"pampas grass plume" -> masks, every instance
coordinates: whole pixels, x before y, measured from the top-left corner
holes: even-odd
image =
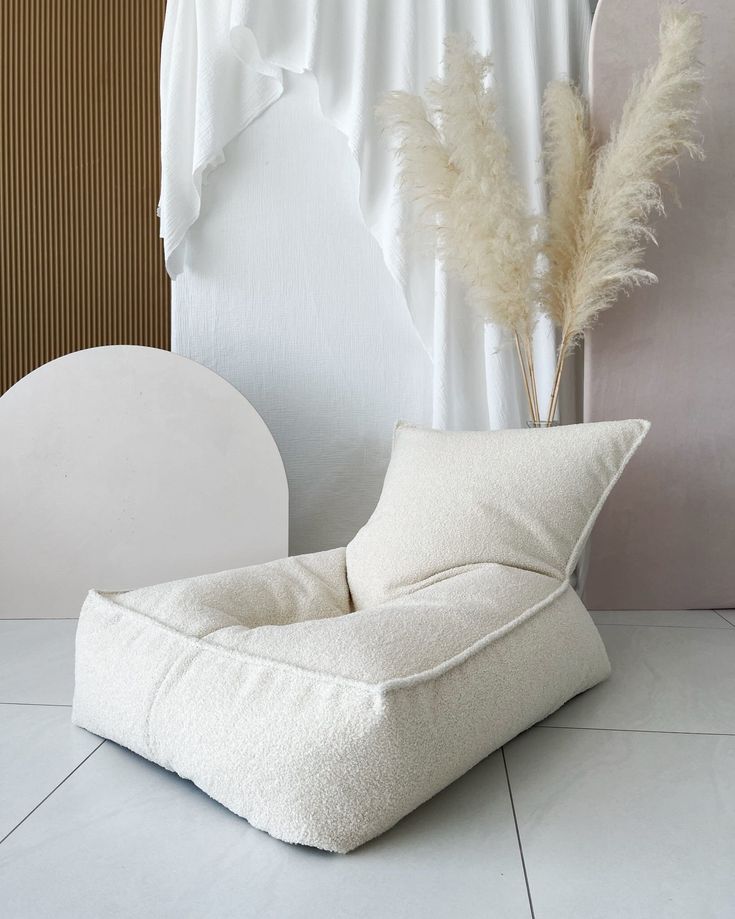
[[[526,196],[512,173],[507,139],[498,126],[494,91],[486,85],[490,61],[475,51],[469,36],[450,35],[445,39],[444,76],[428,84],[425,101],[410,93],[396,92],[387,95],[377,109],[378,119],[392,136],[403,190],[417,204],[420,221],[433,235],[437,251],[447,270],[464,282],[470,304],[485,319],[524,336],[530,333],[532,314],[530,306],[536,251],[526,213]]]
[[[702,156],[694,121],[703,78],[698,56],[701,39],[701,17],[676,1],[662,7],[658,59],[633,86],[608,143],[595,151],[584,99],[570,83],[550,83],[542,107],[549,206],[545,237],[541,243],[538,221],[528,218],[526,196],[513,174],[507,138],[499,126],[495,95],[488,83],[490,60],[476,52],[469,36],[446,37],[443,76],[429,83],[424,98],[400,91],[387,95],[378,109],[378,117],[392,137],[403,191],[416,205],[421,225],[430,232],[444,266],[465,284],[469,304],[485,319],[510,331],[514,337],[533,420],[540,421],[530,338],[539,306],[560,329],[560,342],[547,422],[554,418],[565,357],[600,314],[632,287],[657,280],[641,266],[646,244],[656,239],[650,222],[653,214],[664,212],[661,185],[664,175],[681,154]],[[545,271],[537,278],[540,252]]]

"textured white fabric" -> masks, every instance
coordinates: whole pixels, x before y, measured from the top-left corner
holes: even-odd
[[[523,439],[551,493],[556,488],[578,508],[595,498],[585,523],[572,511],[554,529],[553,546],[537,536],[550,522],[537,526],[521,515],[507,557],[532,558],[552,573],[495,563],[503,548],[491,534],[472,534],[475,527],[493,528],[493,519],[473,514],[462,494],[468,480],[479,484],[476,449],[468,449],[466,438],[480,439],[497,461],[503,435],[450,435],[399,428],[395,456],[378,513],[346,553],[340,549],[122,593],[89,592],[77,630],[76,681],[72,717],[75,723],[115,741],[192,781],[227,807],[278,838],[344,853],[381,833],[508,740],[609,674],[609,663],[594,624],[564,576],[576,555],[566,547],[583,538],[597,510],[647,429],[643,422],[622,422],[576,430],[530,434]],[[492,482],[496,506],[533,506],[535,493],[507,462]],[[394,513],[409,515],[394,557],[377,550],[371,564],[367,544],[383,519],[397,519]],[[409,486],[408,505],[397,488],[410,452],[419,464],[419,478],[436,477],[429,518],[417,509],[426,494]],[[425,568],[427,525],[433,538],[434,570]],[[565,457],[569,466],[582,462],[578,477],[566,475],[559,461]],[[454,462],[448,494],[444,463]],[[508,442],[509,457],[519,460],[514,442]],[[462,448],[448,457],[452,443]],[[581,438],[584,449],[570,449]]]
[[[281,94],[280,71],[261,63],[259,73],[256,58],[251,54],[248,65],[235,53],[230,41],[229,0],[171,0],[167,5],[161,53],[161,194],[159,202],[160,234],[163,239],[166,264],[172,277],[181,272],[185,259],[185,236],[199,215],[202,187],[209,172],[224,161],[224,147]]]
[[[611,488],[649,429],[648,421],[631,420],[533,430],[512,430],[496,432],[443,432],[399,424],[396,428],[393,451],[382,494],[374,514],[346,549],[351,594],[358,605],[381,603],[443,572],[479,562],[491,562],[537,572],[563,580],[572,574],[584,541]]]
[[[236,621],[252,607],[235,571],[226,576],[213,608],[206,601],[219,575],[171,586],[178,602],[159,604],[164,587],[115,595],[91,593],[82,611],[77,636],[76,685],[72,718],[76,724],[115,741],[192,781],[227,807],[277,838],[339,852],[348,851],[382,832],[524,728],[551,713],[572,696],[606,677],[610,668],[595,626],[569,585],[532,573],[484,564],[382,608],[339,613],[323,599],[320,578],[309,591],[301,581],[299,614],[323,617],[282,625],[238,625]],[[257,589],[278,596],[292,573],[273,562],[255,575],[276,586]],[[344,569],[342,549],[323,554],[337,582]],[[293,615],[275,603],[277,620]]]
[[[174,323],[191,323],[190,310],[218,311],[223,296],[235,299],[239,293],[193,249],[184,257],[182,245],[195,246],[187,229],[199,216],[202,175],[222,161],[227,143],[286,90],[284,72],[312,72],[317,78],[323,115],[344,135],[360,170],[351,193],[358,197],[367,226],[379,244],[389,270],[399,284],[421,339],[433,360],[432,417],[435,427],[496,428],[523,425],[528,414],[512,348],[502,348],[499,333],[475,320],[463,306],[463,293],[406,234],[408,212],[397,194],[394,163],[372,112],[382,92],[399,87],[421,92],[427,79],[439,72],[444,34],[453,31],[471,31],[482,51],[493,51],[500,104],[518,172],[535,212],[543,209],[543,189],[540,181],[540,102],[545,84],[564,75],[584,82],[590,16],[588,0],[426,0],[310,0],[169,0],[162,61],[163,186],[160,212],[169,271],[191,276],[196,288],[174,290]],[[251,161],[251,170],[232,183],[229,193],[240,198],[239,219],[227,231],[245,243],[249,235],[242,225],[252,218],[250,205],[262,176]],[[203,335],[221,335],[221,339],[189,343],[175,331],[184,353],[200,359],[218,348],[241,349],[214,320],[208,323],[195,316]],[[547,322],[539,323],[535,346],[542,401],[546,401],[553,374],[553,337]],[[262,254],[243,244],[240,271],[249,287],[270,264],[274,240],[264,237]],[[278,242],[285,275],[298,281],[299,242],[289,245],[287,228]],[[273,201],[285,226],[302,205],[299,197]],[[313,141],[301,125],[286,142],[299,149]],[[340,227],[321,225],[317,209],[313,225],[339,236]],[[353,253],[355,277],[364,271],[359,249]],[[354,347],[371,349],[370,339],[357,340]],[[321,302],[320,311],[330,313],[330,303]],[[311,321],[329,323],[320,314]],[[380,336],[377,321],[373,341]]]

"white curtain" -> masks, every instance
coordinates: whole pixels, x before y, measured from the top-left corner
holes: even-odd
[[[224,161],[226,145],[283,94],[283,71],[314,73],[323,115],[342,132],[359,167],[359,201],[364,220],[380,246],[388,268],[402,290],[413,321],[432,362],[432,416],[435,427],[496,428],[524,425],[528,413],[514,355],[493,327],[484,328],[465,308],[461,289],[415,244],[406,229],[410,216],[397,191],[394,162],[374,118],[374,106],[384,92],[395,88],[418,92],[440,69],[443,37],[450,32],[471,32],[480,51],[492,53],[496,86],[505,127],[510,138],[517,174],[527,189],[530,210],[543,211],[540,108],[544,87],[550,80],[567,77],[585,84],[590,14],[589,0],[169,0],[162,52],[162,186],[160,214],[168,270],[174,277],[187,266],[191,229],[199,217],[204,184],[209,172]],[[542,319],[535,334],[534,346],[542,404],[549,398],[554,359],[554,333]]]

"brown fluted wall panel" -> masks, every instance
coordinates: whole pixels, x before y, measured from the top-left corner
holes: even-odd
[[[38,365],[68,352],[95,345],[125,343],[168,348],[170,337],[169,287],[164,269],[155,211],[159,180],[158,68],[165,0],[0,0],[0,144],[2,195],[0,214],[0,393]]]

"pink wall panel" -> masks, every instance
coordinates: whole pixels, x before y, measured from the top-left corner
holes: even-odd
[[[585,598],[592,609],[654,609],[735,607],[735,56],[735,4],[730,0],[691,0],[690,5],[705,14],[703,58],[707,83],[700,122],[707,160],[703,163],[683,162],[676,183],[683,208],[679,209],[667,195],[668,219],[658,221],[659,248],[651,247],[646,265],[661,278],[659,284],[635,292],[604,315],[585,343],[585,421],[644,416],[652,421],[652,432],[618,484],[593,533]],[[595,18],[590,54],[593,124],[603,138],[617,117],[634,76],[655,56],[658,22],[656,0],[600,0]]]

